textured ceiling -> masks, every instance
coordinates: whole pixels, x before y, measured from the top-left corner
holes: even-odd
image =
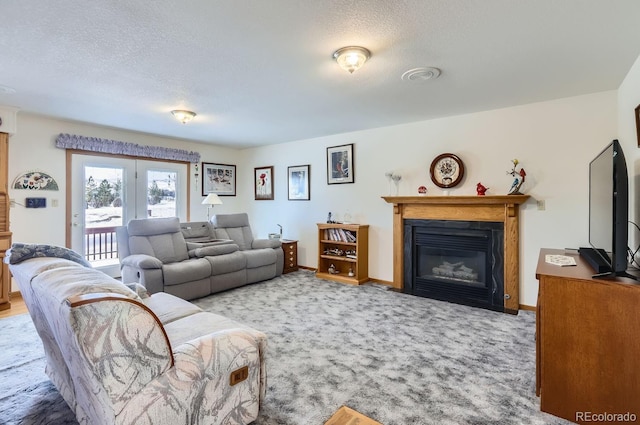
[[[0,2],[0,85],[15,89],[15,93],[0,92],[0,104],[42,115],[240,148],[278,143],[572,96],[617,88],[640,52],[640,0],[347,0],[236,0],[148,1],[20,0]],[[333,51],[346,45],[361,45],[372,51],[372,59],[352,76],[339,68],[331,58]],[[406,82],[399,78],[406,70],[427,66],[439,67],[443,72],[438,80]],[[171,109],[191,109],[199,114],[190,124],[182,125],[169,114]]]

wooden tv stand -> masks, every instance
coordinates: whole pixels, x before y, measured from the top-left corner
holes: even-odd
[[[540,396],[541,410],[577,423],[611,423],[614,417],[605,415],[627,414],[634,415],[640,421],[640,283],[627,278],[603,279],[593,279],[594,270],[575,252],[576,266],[562,267],[545,263],[545,254],[572,255],[564,250],[541,249],[536,274],[539,284],[536,321],[536,394]]]

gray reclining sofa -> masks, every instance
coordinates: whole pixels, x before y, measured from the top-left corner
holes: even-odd
[[[215,225],[204,222],[180,223],[177,217],[132,220],[125,226],[117,227],[118,252],[121,264],[122,279],[124,283],[139,282],[151,293],[164,292],[189,300],[248,284],[265,280],[278,276],[282,273],[284,256],[279,240],[267,240],[253,239],[246,214],[229,214],[226,222],[232,226],[216,230]],[[209,237],[204,233],[205,229],[209,232]],[[223,237],[217,237],[218,230]]]

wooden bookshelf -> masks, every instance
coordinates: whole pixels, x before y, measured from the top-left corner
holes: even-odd
[[[333,280],[338,282],[358,285],[368,281],[368,225],[331,223],[318,223],[318,268],[316,274],[318,278]],[[335,272],[331,274],[330,269],[333,264]],[[348,276],[351,269],[353,276]]]

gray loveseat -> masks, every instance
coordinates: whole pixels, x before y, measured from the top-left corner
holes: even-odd
[[[230,238],[216,238],[215,235],[195,237],[187,229],[191,223],[186,223],[181,226],[178,217],[131,220],[127,225],[116,228],[123,283],[136,282],[142,284],[150,293],[165,292],[190,300],[243,285],[273,278],[282,273],[283,253],[278,240],[270,243],[272,247],[263,249],[260,254],[244,250]]]

